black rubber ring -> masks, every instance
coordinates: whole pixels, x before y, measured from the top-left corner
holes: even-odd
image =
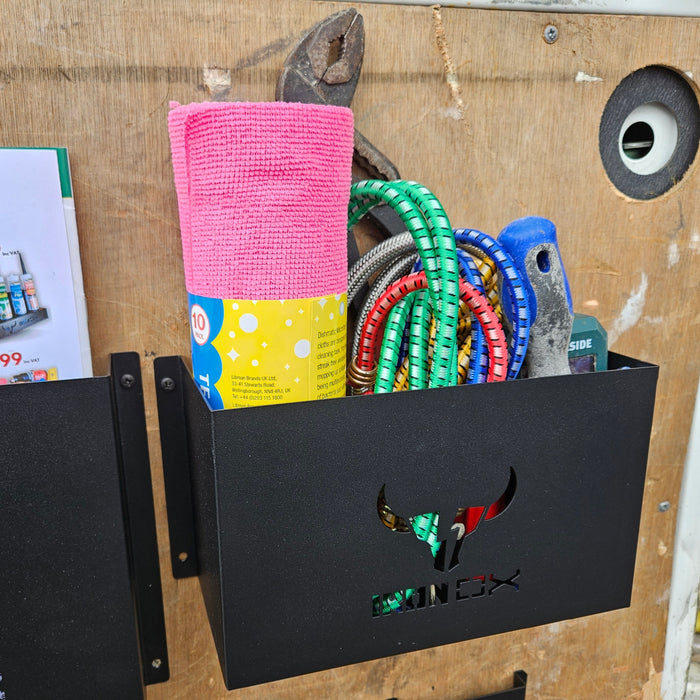
[[[624,194],[634,199],[645,200],[656,198],[674,187],[682,178],[695,158],[700,140],[700,107],[694,91],[689,83],[680,73],[662,66],[651,66],[637,70],[624,78],[613,92],[605,108],[601,119],[599,133],[599,150],[604,167],[612,183]],[[632,172],[623,161],[619,152],[619,135],[624,122],[632,111],[640,106],[652,102],[661,103],[673,113],[678,124],[678,143],[668,163],[654,174],[642,175]]]

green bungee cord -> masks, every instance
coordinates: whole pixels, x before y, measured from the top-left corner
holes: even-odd
[[[352,186],[349,208],[349,230],[376,204],[384,201],[397,212],[406,225],[414,240],[421,259],[428,283],[429,295],[436,322],[435,346],[428,382],[430,387],[449,386],[457,383],[457,350],[456,333],[459,305],[459,271],[455,242],[447,215],[435,196],[424,186],[408,181],[387,182],[375,180],[361,181]],[[393,382],[389,386],[385,380],[375,383],[375,391],[384,392],[393,390]],[[422,388],[424,384],[420,376],[413,374],[411,387]],[[422,301],[417,310],[424,325],[425,301]],[[425,342],[427,334],[419,329],[418,335]],[[424,368],[427,361],[427,346],[426,342],[426,361],[421,361],[417,367]],[[413,354],[420,357],[414,344]],[[380,361],[383,373],[385,362]]]

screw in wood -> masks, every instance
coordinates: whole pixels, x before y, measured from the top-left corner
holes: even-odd
[[[544,30],[543,35],[544,40],[549,44],[553,44],[557,41],[559,34],[557,27],[553,25],[547,25]]]

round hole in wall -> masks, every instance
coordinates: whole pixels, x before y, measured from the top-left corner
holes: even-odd
[[[662,66],[650,66],[634,72],[623,79],[613,92],[603,112],[599,133],[599,150],[607,175],[620,192],[634,199],[647,200],[660,196],[680,182],[695,159],[700,139],[700,109],[694,89],[685,77],[676,71]]]

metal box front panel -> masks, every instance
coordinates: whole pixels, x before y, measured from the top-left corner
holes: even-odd
[[[221,611],[224,640],[217,641],[228,688],[233,688],[408,651],[629,606],[657,373],[657,367],[640,367],[594,374],[213,412],[213,465],[200,456],[194,460],[194,471],[215,474],[217,532],[199,532],[199,541],[219,542],[220,590],[204,592],[207,605]],[[443,562],[413,532],[393,532],[379,519],[378,498],[382,488],[392,511],[410,523],[413,515],[440,512],[437,542],[445,540]],[[482,515],[468,533],[452,527],[458,510],[468,508]],[[401,602],[396,611],[379,614],[378,605],[395,597]],[[495,517],[487,517],[491,507],[508,493],[507,507]]]

